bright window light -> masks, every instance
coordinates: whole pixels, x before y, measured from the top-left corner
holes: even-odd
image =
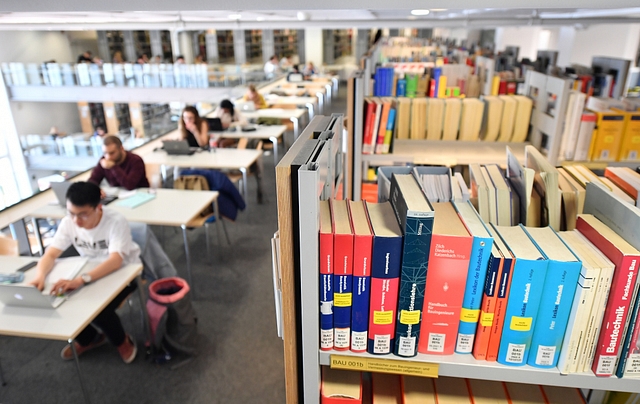
[[[415,16],[424,16],[429,14],[430,12],[430,10],[426,9],[415,9],[411,11],[411,14]]]

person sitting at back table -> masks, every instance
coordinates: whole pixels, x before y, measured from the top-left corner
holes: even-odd
[[[296,63],[296,65],[293,65],[292,69],[287,75],[287,81],[302,81],[303,77],[303,76],[299,69],[299,67]],[[296,80],[291,80],[292,76],[293,76],[298,79]]]
[[[313,63],[314,62],[309,61],[307,65],[305,67],[303,73],[306,78],[308,78],[313,75],[317,73],[316,69]]]
[[[95,130],[93,136],[101,138],[103,138],[108,135],[107,134],[104,127],[100,126],[98,126]]]
[[[137,155],[125,150],[120,139],[116,136],[110,135],[104,139],[102,148],[104,155],[92,171],[89,181],[95,184],[100,184],[105,177],[110,186],[115,187],[122,187],[128,190],[145,187],[149,187],[144,163],[141,157]]]
[[[209,127],[207,121],[201,118],[196,108],[192,106],[187,106],[183,109],[179,123],[180,132],[181,136],[180,140],[186,140],[190,147],[205,147],[208,145],[209,135],[208,136]]]
[[[214,117],[220,118],[223,129],[227,129],[233,127],[239,126],[243,126],[247,124],[246,120],[240,112],[234,108],[234,104],[230,100],[226,99],[221,101],[221,102],[214,112]]]
[[[103,207],[100,202],[100,190],[97,185],[89,182],[78,182],[72,184],[67,191],[66,200],[68,215],[62,219],[51,244],[46,250],[36,267],[36,277],[29,283],[40,290],[44,289],[46,277],[53,268],[57,258],[68,248],[73,245],[81,256],[100,259],[101,263],[91,270],[71,280],[60,280],[53,285],[51,294],[61,294],[78,289],[90,283],[95,282],[126,265],[140,262],[140,247],[132,241],[131,232],[128,222],[120,213]],[[136,285],[133,283],[124,288],[76,338],[73,343],[78,356],[87,351],[102,345],[108,340],[117,347],[121,357],[126,364],[131,363],[135,358],[137,351],[134,339],[125,332],[119,317],[115,311],[123,300],[135,289]],[[66,345],[61,352],[61,357],[65,360],[75,359],[70,345]]]
[[[256,109],[263,109],[268,107],[268,106],[264,98],[257,90],[254,84],[249,84],[246,92],[243,97],[243,101],[249,101],[254,103]]]

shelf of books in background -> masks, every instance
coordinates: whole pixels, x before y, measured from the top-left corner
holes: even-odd
[[[421,167],[414,169],[388,166],[379,176],[379,203],[348,202],[352,226],[366,242],[353,249],[352,271],[363,269],[363,281],[353,281],[352,331],[366,304],[355,306],[356,296],[365,303],[369,284],[368,329],[360,321],[357,335],[352,332],[350,350],[329,349],[319,353],[324,374],[322,402],[339,402],[325,398],[334,368],[373,372],[373,377],[357,375],[351,379],[360,400],[370,391],[403,403],[415,394],[424,402],[435,394],[440,402],[472,402],[487,394],[505,404],[524,391],[542,396],[539,402],[585,402],[576,390],[563,390],[564,398],[551,398],[547,385],[639,392],[640,367],[638,301],[638,266],[640,262],[640,210],[592,177],[587,181],[552,166],[535,148],[527,146],[525,166],[510,155],[506,174],[496,166],[473,167],[469,195],[477,207],[452,191],[457,181],[446,168]],[[561,184],[578,185],[586,181],[586,189],[571,200],[577,206],[581,199],[582,208],[568,230],[555,232],[567,227]],[[640,190],[640,175],[628,169],[614,169],[606,172],[612,183],[624,181],[628,189]],[[504,181],[512,193],[520,192],[517,202],[505,197],[506,208],[498,208],[501,198],[495,182]],[[382,375],[377,372],[440,377],[436,381]],[[344,251],[328,259],[321,257],[321,262],[349,263]],[[501,216],[499,210],[514,211],[526,212],[514,222],[510,214]],[[514,386],[512,382],[539,384],[546,386]],[[341,283],[342,272],[334,274],[334,284]],[[528,223],[529,215],[537,216],[538,223]],[[439,398],[448,396],[447,390],[457,393],[456,398]],[[539,194],[536,204],[527,192]],[[455,376],[461,378],[448,380],[439,376]],[[343,218],[344,207],[335,212]],[[490,384],[474,379],[495,380]],[[531,206],[543,212],[535,215]],[[363,354],[365,334],[368,344]],[[494,184],[491,191],[485,183]]]

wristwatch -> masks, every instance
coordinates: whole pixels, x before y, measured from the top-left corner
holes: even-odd
[[[85,273],[81,275],[81,278],[84,284],[86,285],[90,283],[91,283],[92,279],[91,275],[87,274],[89,273]]]

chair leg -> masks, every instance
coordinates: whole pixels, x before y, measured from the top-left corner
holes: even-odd
[[[221,217],[220,222],[223,228],[223,230],[225,234],[228,245],[231,245],[230,239],[228,234],[224,220]]]
[[[209,223],[205,223],[204,227],[206,244],[207,256],[209,260],[210,264],[212,261],[212,257],[210,248],[210,244],[209,227]]]

